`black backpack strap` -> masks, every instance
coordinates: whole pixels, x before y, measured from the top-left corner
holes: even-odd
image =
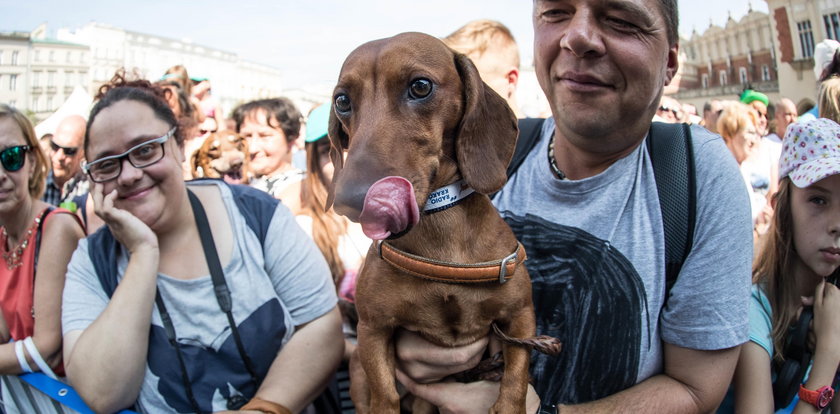
[[[666,278],[666,303],[670,291],[676,281],[682,266],[692,247],[696,217],[696,184],[694,160],[690,129],[689,125],[653,122],[647,140],[647,147],[653,168],[662,215],[665,240]]]
[[[524,118],[518,120],[519,133],[513,156],[507,168],[507,176],[509,179],[519,167],[539,140],[545,118]]]
[[[89,256],[101,285],[108,297],[111,298],[116,288],[118,279],[117,256],[119,244],[107,226],[102,227],[93,234],[87,238]]]

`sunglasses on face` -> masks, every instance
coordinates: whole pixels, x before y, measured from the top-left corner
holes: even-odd
[[[64,147],[57,144],[50,140],[50,146],[53,152],[57,152],[60,150],[62,150],[66,156],[74,156],[77,152],[79,149],[79,147]]]
[[[666,112],[670,112],[675,115],[679,112],[675,109],[667,106],[660,106],[658,109],[661,111]]]
[[[1,151],[0,152],[0,162],[5,170],[8,172],[14,172],[20,170],[25,163],[27,151],[31,148],[27,145],[21,145],[19,146],[9,147]]]

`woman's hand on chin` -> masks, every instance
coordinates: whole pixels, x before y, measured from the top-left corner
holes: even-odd
[[[145,250],[158,251],[158,237],[148,226],[135,216],[127,211],[114,207],[114,200],[117,196],[117,192],[113,189],[109,194],[104,194],[104,186],[100,183],[94,183],[91,193],[94,203],[94,211],[108,226],[116,239],[132,253]]]

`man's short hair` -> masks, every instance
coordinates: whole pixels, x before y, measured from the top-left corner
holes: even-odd
[[[660,4],[660,8],[666,25],[666,31],[669,45],[673,45],[679,42],[679,37],[678,33],[679,19],[677,0],[659,0]]]
[[[447,45],[458,52],[468,56],[472,55],[481,56],[489,50],[502,56],[506,62],[519,69],[520,64],[520,58],[517,44],[511,32],[504,24],[493,20],[482,19],[469,22],[449,35],[442,39]]]

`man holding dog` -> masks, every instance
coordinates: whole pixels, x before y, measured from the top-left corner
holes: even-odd
[[[560,357],[534,356],[531,363],[535,389],[530,389],[526,413],[713,412],[724,396],[737,361],[740,345],[746,341],[752,241],[749,204],[738,169],[721,139],[696,126],[691,130],[696,182],[696,221],[691,251],[667,297],[665,285],[664,234],[658,194],[645,141],[664,88],[678,71],[677,0],[534,0],[535,63],[538,79],[551,105],[553,117],[544,123],[540,141],[493,201],[528,251],[528,268],[532,279],[538,334],[557,336],[565,344]],[[396,348],[401,368],[397,376],[410,392],[439,406],[444,413],[486,413],[498,394],[498,383],[487,382],[465,384],[436,381],[475,365],[484,355],[489,339],[455,350],[437,348],[412,333],[402,331]]]

